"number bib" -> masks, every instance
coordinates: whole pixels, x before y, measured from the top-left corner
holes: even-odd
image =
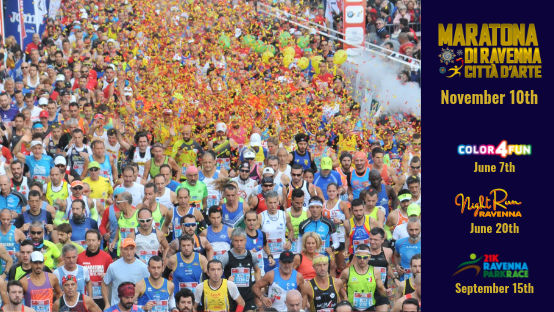
[[[50,300],[31,300],[31,307],[37,312],[50,312]]]
[[[282,238],[277,238],[275,239],[267,239],[267,242],[271,253],[273,254],[277,254],[282,252],[283,250],[283,246],[284,242]]]
[[[196,287],[199,284],[196,282],[180,282],[179,285],[179,289],[187,288],[192,291],[194,292]]]
[[[374,305],[373,304],[373,297],[371,293],[363,293],[355,292],[354,294],[354,298],[353,307],[359,310],[364,310],[369,308]]]
[[[168,301],[166,300],[153,300],[152,302],[154,303],[152,307],[151,312],[167,312],[168,310]]]
[[[130,233],[134,233],[135,231],[135,229],[133,228],[120,228],[120,234],[121,238],[120,239],[122,240],[128,237]]]
[[[101,285],[102,282],[100,281],[91,281],[92,287],[92,298],[95,299],[100,299],[102,298]]]
[[[353,246],[354,252],[355,252],[358,245],[365,244],[369,246],[370,245],[369,241],[369,237],[368,239],[360,240],[353,240]]]
[[[147,264],[150,259],[150,258],[158,254],[157,250],[150,251],[142,250],[140,252],[139,250],[139,255],[138,255],[140,259],[144,261]]]
[[[237,268],[232,268],[231,271],[231,275],[234,276],[234,283],[235,283],[237,287],[249,287],[250,275],[251,273],[249,268],[244,267],[239,267]]]
[[[384,267],[375,267],[379,270],[381,279],[383,283],[385,283],[387,278],[387,269]]]
[[[220,205],[219,204],[219,200],[217,195],[208,195],[207,200],[207,207],[216,206]]]

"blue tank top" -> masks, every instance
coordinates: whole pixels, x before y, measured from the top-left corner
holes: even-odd
[[[365,173],[361,176],[360,177],[354,169],[352,172],[350,181],[353,194],[353,198],[355,199],[359,198],[359,196],[362,190],[369,186],[369,174],[370,170],[366,168]],[[363,184],[366,183],[366,185]]]
[[[209,226],[207,230],[207,239],[211,244],[214,251],[214,259],[219,260],[224,253],[228,251],[231,247],[231,243],[230,238],[228,234],[228,226],[224,224],[222,230],[218,232],[213,232],[212,226]]]
[[[84,271],[83,267],[81,265],[77,265],[77,277],[76,275],[77,281],[77,291],[82,294],[85,294],[86,289],[85,288],[86,285]],[[57,275],[60,277],[59,280],[60,287],[63,287],[62,282],[62,277],[66,276],[65,271],[64,273],[63,267],[59,267],[55,270],[57,271]]]
[[[308,219],[304,221],[300,224],[301,229],[299,229],[301,235],[308,232],[315,232],[319,235],[323,242],[323,246],[321,246],[320,253],[326,253],[325,248],[330,247],[330,239],[333,232],[333,226],[331,222],[327,219],[322,216],[319,220],[315,221]]]
[[[297,288],[297,271],[293,269],[291,275],[288,280],[284,280],[281,276],[279,272],[279,268],[275,268],[274,271],[274,283],[278,285],[283,289],[286,291]]]
[[[112,179],[112,167],[108,155],[105,155],[104,162],[100,163],[100,176],[104,177],[110,180],[111,184],[113,182]],[[94,155],[90,155],[89,157],[89,161],[94,161],[93,156]]]
[[[175,239],[179,238],[182,234],[182,232],[181,221],[184,216],[179,215],[178,210],[178,205],[173,207],[173,217],[172,221],[173,227],[173,238]],[[194,215],[193,210],[193,208],[191,208],[188,213]]]
[[[230,227],[234,228],[242,221],[244,217],[243,208],[243,202],[239,202],[238,207],[236,211],[233,212],[229,212],[226,207],[226,204],[223,204],[221,208],[222,208],[222,222]]]
[[[248,234],[247,236],[246,245],[246,249],[250,251],[253,249],[255,249],[257,251],[261,250],[263,247],[263,233],[262,231],[258,229],[257,232],[257,237],[255,238],[251,238]]]
[[[214,180],[218,178],[220,171],[219,169],[216,169],[212,178]],[[198,178],[199,180],[204,182],[205,176],[202,172],[203,171],[199,171],[199,178]]]
[[[110,242],[112,242],[116,236],[116,234],[118,227],[118,220],[116,215],[115,210],[113,205],[110,205],[109,210],[109,220],[108,220],[110,228]]]
[[[150,282],[149,278],[144,278],[145,284],[146,285],[144,294],[138,298],[137,305],[142,306],[151,301],[157,301],[151,311],[167,311],[167,307],[170,295],[168,291],[168,283],[165,278],[163,284],[160,288],[155,288]]]
[[[13,225],[11,225],[10,229],[5,235],[0,232],[0,244],[2,244],[6,249],[8,253],[12,258],[14,263],[18,262],[17,261],[16,253],[20,251],[20,246],[19,244],[15,242],[15,233],[16,227]],[[2,270],[0,270],[2,273],[5,267],[5,262],[3,259],[1,262],[1,266]]]
[[[356,226],[354,222],[354,228],[351,231],[351,240],[350,242],[353,247],[354,253],[356,249],[356,246],[361,244],[365,244],[369,246],[369,228],[366,228],[367,221],[368,215],[364,216],[364,222],[361,226]]]
[[[34,216],[30,214],[30,209],[28,205],[27,208],[25,212],[23,212],[23,215],[24,223],[28,223],[30,224],[35,221],[38,221],[44,224],[47,224],[47,212],[45,209],[41,209],[40,213],[38,216]],[[44,239],[46,240],[50,240],[50,236],[45,230],[44,232]],[[27,236],[30,233],[26,233]]]
[[[304,170],[310,168],[311,166],[311,159],[309,151],[305,151],[307,152],[302,156],[298,154],[296,150],[292,153],[294,153],[294,163],[296,164],[300,164],[303,168]]]
[[[175,294],[182,288],[187,288],[191,290],[191,291],[195,291],[195,287],[201,282],[202,272],[202,267],[201,269],[199,254],[195,252],[194,258],[191,263],[187,263],[183,260],[182,253],[178,253],[176,257],[177,259],[177,265],[176,269],[173,273],[174,292]]]

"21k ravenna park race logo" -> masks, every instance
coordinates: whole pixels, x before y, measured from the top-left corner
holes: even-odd
[[[542,78],[542,62],[537,35],[534,24],[510,24],[506,23],[482,24],[463,24],[438,24],[438,45],[441,49],[438,57],[440,61],[439,72],[448,78]]]
[[[460,263],[452,276],[456,276],[464,272],[469,272],[474,273],[474,277],[481,276],[484,278],[528,278],[528,267],[526,262],[510,261],[501,261],[499,254],[487,254],[483,255],[478,258],[476,254],[472,253],[469,261],[467,261]]]

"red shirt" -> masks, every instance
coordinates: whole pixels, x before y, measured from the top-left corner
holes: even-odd
[[[104,275],[107,271],[108,267],[113,261],[110,255],[101,249],[96,256],[90,257],[86,256],[86,250],[80,253],[77,258],[77,264],[81,265],[85,267],[89,270],[91,283],[92,283],[94,297],[98,297],[98,292],[100,288],[102,280]]]

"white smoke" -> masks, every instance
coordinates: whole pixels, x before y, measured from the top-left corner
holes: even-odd
[[[369,112],[371,103],[373,99],[377,100],[380,104],[380,108],[378,114],[402,112],[411,113],[420,117],[421,111],[421,90],[418,84],[414,82],[402,84],[397,75],[403,70],[409,69],[404,65],[367,52],[356,55],[349,55],[347,62],[343,64],[341,68],[350,79],[352,85],[354,98],[360,103],[362,116],[366,116]]]

